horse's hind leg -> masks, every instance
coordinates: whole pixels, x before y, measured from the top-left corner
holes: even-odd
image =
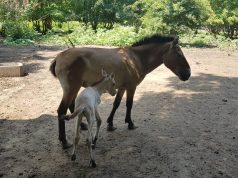
[[[70,112],[73,113],[75,109],[75,102],[76,96],[75,96],[72,101],[69,107]]]
[[[68,143],[66,139],[65,126],[65,119],[64,121],[63,116],[65,116],[67,112],[67,110],[72,102],[73,98],[75,97],[77,92],[74,92],[70,93],[64,93],[63,97],[57,111],[58,113],[58,119],[59,135],[59,140],[61,141],[63,149],[66,149],[72,146],[72,145]]]
[[[136,127],[132,121],[131,118],[131,111],[133,104],[133,99],[135,92],[135,90],[136,88],[132,89],[129,89],[125,92],[127,92],[126,105],[127,109],[126,114],[125,122],[128,123],[128,129],[135,129]]]
[[[121,102],[123,96],[125,92],[125,89],[124,88],[120,88],[117,93],[116,97],[114,101],[112,110],[107,120],[108,125],[107,130],[109,131],[113,131],[117,128],[113,126],[113,118],[115,114],[115,113],[119,106]]]

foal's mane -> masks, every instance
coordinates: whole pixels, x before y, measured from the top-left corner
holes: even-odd
[[[133,44],[132,43],[132,47],[140,46],[142,45],[154,43],[161,43],[170,42],[175,40],[179,37],[171,35],[169,35],[167,36],[158,34],[155,34],[151,36],[145,37],[142,39],[138,41]]]
[[[93,86],[94,86],[102,82],[106,77],[102,77],[102,78],[95,82],[90,85]]]

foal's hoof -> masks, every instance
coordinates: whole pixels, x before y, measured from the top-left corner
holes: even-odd
[[[96,136],[93,141],[92,148],[93,149],[95,149],[97,140]]]
[[[135,126],[132,122],[131,124],[128,124],[128,128],[129,130],[133,130],[139,127]]]
[[[74,153],[71,157],[71,161],[75,161],[76,159],[76,155]]]
[[[107,127],[107,131],[113,131],[117,129],[116,127],[109,125]]]
[[[92,160],[90,161],[90,165],[93,169],[94,168],[97,166],[94,160]]]
[[[67,149],[73,146],[74,145],[66,141],[65,142],[61,142],[62,146],[63,149]]]
[[[82,122],[81,125],[81,130],[88,130],[88,125]]]

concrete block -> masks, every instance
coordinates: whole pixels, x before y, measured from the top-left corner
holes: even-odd
[[[0,77],[20,77],[25,75],[23,64],[18,62],[17,63],[15,62],[11,63],[0,63]]]

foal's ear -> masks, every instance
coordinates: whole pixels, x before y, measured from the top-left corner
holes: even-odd
[[[175,36],[173,41],[173,45],[177,45],[179,41],[179,37],[177,36]]]
[[[110,74],[111,78],[114,78],[115,77],[114,73],[112,73]]]
[[[107,76],[107,72],[103,69],[105,68],[102,68],[101,71],[102,76],[105,77]]]

